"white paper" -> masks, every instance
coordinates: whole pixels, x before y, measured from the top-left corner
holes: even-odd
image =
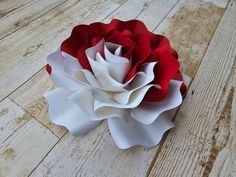
[[[52,122],[58,125],[61,125],[65,127],[74,135],[78,135],[82,133],[86,133],[89,130],[95,127],[99,124],[100,121],[92,121],[89,119],[87,119],[87,117],[75,103],[71,101],[66,99],[72,92],[71,91],[67,91],[59,88],[57,88],[53,90],[44,94],[49,106],[49,110],[48,113],[50,118]]]
[[[109,118],[108,121],[109,128],[112,136],[114,140],[118,147],[122,149],[126,149],[136,145],[142,145],[148,147],[152,147],[158,145],[164,133],[168,130],[174,126],[172,122],[169,118],[168,113],[162,113],[155,122],[149,125],[145,125],[137,121],[131,117],[129,117],[129,121],[124,121],[123,119],[115,117],[116,118]]]
[[[160,114],[164,112],[175,108],[179,106],[182,102],[182,96],[180,91],[180,87],[182,83],[182,82],[174,80],[171,80],[169,84],[169,88],[167,97],[162,101],[160,102],[143,103],[136,108],[132,109],[132,111],[131,115],[138,121],[139,121],[144,124],[149,124],[153,123]]]

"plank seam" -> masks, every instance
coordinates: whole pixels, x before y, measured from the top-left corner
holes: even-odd
[[[47,156],[54,148],[67,133],[67,131],[61,138],[61,139],[58,139],[58,140],[52,147],[45,155],[35,167],[29,174],[27,177],[29,177],[41,163],[45,158],[46,156],[47,158]]]
[[[17,88],[12,91],[7,95],[0,100],[1,103],[4,99],[9,98],[11,97],[9,96],[21,87],[33,77],[39,73],[45,66],[44,66],[41,68],[36,72],[28,79],[17,87]]]
[[[157,28],[163,21],[171,12],[181,0],[177,0],[179,1],[177,2],[176,3],[164,17],[157,25],[154,29],[153,31],[155,31]],[[187,2],[190,0],[185,1]]]
[[[2,144],[6,142],[4,141],[6,141],[12,136],[13,136],[16,131],[17,131],[29,121],[31,120],[29,119],[27,120],[26,121],[26,122],[15,129],[10,135],[5,138],[7,139],[5,139],[0,143]],[[30,114],[29,116],[31,116]]]
[[[78,174],[83,167],[84,165],[92,154],[96,149],[95,147],[91,152],[86,158],[83,162],[79,169],[78,168],[77,172],[75,176],[77,177],[78,175]],[[99,142],[97,145],[101,143],[101,140],[104,134],[107,130],[107,128],[105,128],[103,132],[102,132],[100,136],[97,137],[100,137]]]
[[[59,139],[61,138],[59,137],[48,127],[37,119],[36,118],[35,116],[34,116],[30,113],[24,108],[19,105],[19,104],[9,97],[7,98],[9,99],[14,103],[28,114],[35,120],[47,129],[55,136]],[[26,124],[27,123],[23,124],[22,126]],[[30,119],[27,121],[28,122]],[[64,137],[64,134],[63,135]]]

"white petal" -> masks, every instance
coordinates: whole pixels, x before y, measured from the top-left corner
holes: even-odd
[[[170,110],[177,107],[178,106],[182,103],[182,96],[180,91],[180,87],[182,83],[181,81],[171,80],[169,84],[169,88],[167,97],[162,101],[160,102],[148,102],[140,104],[137,108],[132,109],[132,111],[131,115],[138,121],[139,121],[144,124],[150,124],[156,120],[160,114],[164,112],[165,111]]]
[[[85,69],[81,69],[76,72],[77,79],[82,80],[84,80],[81,82],[88,83],[94,87],[96,88],[100,88],[101,86],[94,76],[91,72]]]
[[[98,53],[97,52],[96,60],[101,63],[106,67],[109,72],[109,73],[113,79],[120,83],[124,83],[123,82],[124,79],[131,67],[131,64],[129,60],[125,58],[126,61],[118,62],[120,57],[121,59],[122,57],[111,54],[109,57],[112,58],[118,58],[113,60],[117,60],[116,63],[108,62],[107,61],[108,57],[106,57],[106,60],[102,58],[102,56]],[[123,86],[121,84],[119,85]]]
[[[137,90],[141,88],[149,83],[153,80],[155,76],[154,77],[153,69],[155,65],[158,62],[150,62],[145,64],[141,67],[140,72],[136,73],[135,77],[134,78],[126,88],[127,88],[127,91],[123,91],[125,92],[115,94],[114,99],[121,104],[127,104],[129,100],[132,93]]]
[[[124,105],[122,105],[119,103],[115,102],[111,100],[106,102],[98,102],[96,99],[94,102],[94,109],[97,110],[103,107],[107,107],[124,108],[134,108],[138,106],[140,104],[149,88],[153,86],[154,85],[149,85],[145,86],[139,89],[132,94],[129,100],[128,104]]]
[[[52,81],[56,87],[59,87],[65,89],[71,90],[75,90],[87,88],[87,86],[82,83],[79,82],[81,81],[76,80],[68,75],[58,70],[52,70],[52,72],[50,76],[52,80]]]
[[[57,88],[53,90],[44,94],[49,106],[49,112],[48,110],[49,116],[50,118],[53,123],[64,126],[74,135],[76,135],[87,132],[88,131],[98,125],[99,121],[91,121],[80,109],[76,104],[69,100],[66,100],[66,96],[67,97],[74,92],[64,90],[59,88]]]
[[[126,58],[122,57],[116,54],[118,54],[118,53],[121,54],[121,46],[119,45],[108,42],[105,42],[104,45],[104,52],[106,60],[107,61],[109,62],[107,63],[120,63],[118,64],[122,63],[126,63],[130,61]],[[111,53],[111,50],[114,50],[116,53],[112,54],[114,53]]]
[[[174,126],[167,113],[162,113],[159,117],[155,122],[149,125],[145,125],[141,123],[130,117],[130,118],[127,122],[123,119],[115,117],[113,118],[109,118],[108,121],[109,128],[112,136],[114,140],[118,147],[122,149],[126,149],[136,145],[142,145],[148,147],[152,147],[158,144],[159,144],[160,141],[164,133],[168,130]]]
[[[64,68],[64,72],[72,76],[73,78],[74,76],[76,71],[80,70],[78,69],[82,69],[82,68],[78,60],[72,56],[66,53],[61,53],[64,55],[65,59],[63,67]]]
[[[107,61],[102,57],[100,53],[97,53],[96,56],[96,61],[98,61],[98,62],[106,65],[107,63]]]
[[[111,92],[118,92],[125,91],[124,87],[128,85],[129,83],[130,82],[131,82],[133,78],[128,82],[127,82],[124,84],[122,84],[118,83],[119,84],[114,86],[116,87],[109,86],[111,87],[105,86],[107,87],[102,87],[100,83],[99,83],[95,77],[90,71],[83,69],[82,69],[78,71],[77,72],[78,77],[76,78],[81,78],[81,75],[84,75],[87,81],[87,83],[89,83],[94,87],[101,90]],[[111,79],[110,83],[114,81],[116,84],[117,82],[116,81],[112,80],[112,79],[108,74],[108,80]],[[105,82],[104,80],[103,82]]]
[[[115,53],[114,54],[118,56],[121,56],[122,52],[122,47],[120,45],[115,51]]]
[[[62,54],[60,50],[57,50],[57,51],[51,54],[47,57],[47,63],[51,66],[52,70],[56,70],[54,69],[62,71],[63,69],[64,60],[64,56]]]
[[[104,41],[105,43],[104,39],[102,40],[96,44],[96,45],[85,50],[86,55],[88,59],[96,61],[96,55],[97,53],[101,53],[104,47]]]
[[[104,107],[97,111],[95,111],[94,106],[94,96],[91,90],[89,89],[84,89],[86,90],[82,90],[75,92],[69,96],[68,95],[67,99],[72,101],[78,105],[84,113],[84,114],[88,116],[89,119],[94,120],[101,120],[106,119],[106,118],[115,116],[118,117],[123,117],[124,113],[125,110],[112,107]]]
[[[112,87],[122,87],[122,83],[128,71],[130,70],[131,64],[129,60],[123,57],[112,54],[109,50],[108,47],[113,50],[115,50],[120,47],[119,45],[110,43],[104,43],[104,40],[101,40],[98,44],[93,47],[88,48],[85,52],[86,54],[93,72],[102,86],[103,87],[111,88]],[[104,60],[100,54],[103,49],[105,54],[105,58]],[[99,77],[104,74],[104,78],[106,78],[106,80],[105,80]]]
[[[104,48],[105,57],[107,62],[107,67],[112,77],[113,78],[117,81],[121,83],[122,83],[124,79],[131,67],[131,63],[128,59],[117,55],[110,52],[109,48],[113,48],[115,46],[112,46],[117,44],[115,44],[106,42]],[[122,46],[118,46],[114,52],[121,53],[121,51],[117,50],[117,49]]]
[[[121,87],[124,85],[118,82],[113,78],[111,76],[106,66],[103,64],[99,62],[89,59],[89,62],[93,70],[93,72],[97,80],[100,84],[103,89],[109,91],[125,91],[125,89]]]

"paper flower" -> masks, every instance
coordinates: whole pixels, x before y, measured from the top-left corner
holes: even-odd
[[[102,120],[107,119],[109,128],[112,136],[118,147],[124,149],[136,145],[143,145],[147,147],[151,147],[157,145],[160,141],[165,131],[173,127],[171,119],[172,110],[181,104],[182,100],[182,94],[187,90],[182,80],[182,76],[179,70],[179,65],[177,53],[171,48],[168,40],[166,37],[149,32],[143,23],[137,20],[131,20],[126,22],[114,19],[109,24],[95,23],[88,25],[79,25],[74,28],[70,37],[63,42],[60,49],[47,57],[48,64],[46,67],[56,88],[53,90],[44,94],[49,106],[49,116],[53,123],[65,126],[74,135],[82,134],[98,125]]]

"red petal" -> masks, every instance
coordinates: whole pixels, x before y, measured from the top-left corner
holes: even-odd
[[[172,79],[176,74],[179,68],[179,63],[174,57],[169,54],[163,54],[156,66],[154,68],[155,77],[152,83],[155,84],[157,84],[161,86],[161,89],[153,87],[149,90],[145,96],[144,100],[147,101],[159,101],[163,100],[166,96],[168,92],[168,86],[170,79]]]
[[[88,47],[84,46],[82,47],[81,47],[77,53],[76,58],[78,58],[79,62],[83,68],[88,70],[92,72],[92,70],[86,55],[85,52],[85,51],[87,48]]]
[[[136,73],[138,69],[144,62],[149,55],[150,55],[151,51],[150,49],[143,47],[136,47],[131,51],[133,51],[132,54],[133,54],[132,57],[132,68],[128,74],[127,75],[125,79],[125,81],[127,81],[131,79]]]
[[[108,25],[100,23],[99,23],[93,23],[89,25],[79,25],[75,27],[74,28],[70,37],[64,41],[61,45],[61,51],[65,51],[64,52],[77,58],[82,67],[91,71],[91,68],[87,58],[85,54],[85,49],[91,46],[92,45],[97,43],[99,39],[98,36],[104,36],[105,32],[104,28]],[[89,35],[93,37],[89,39]]]
[[[51,66],[48,64],[46,66],[46,70],[50,75],[52,71],[52,70]]]
[[[111,36],[105,41],[110,42],[124,46],[135,46],[135,43],[129,38],[121,34],[119,34]]]

